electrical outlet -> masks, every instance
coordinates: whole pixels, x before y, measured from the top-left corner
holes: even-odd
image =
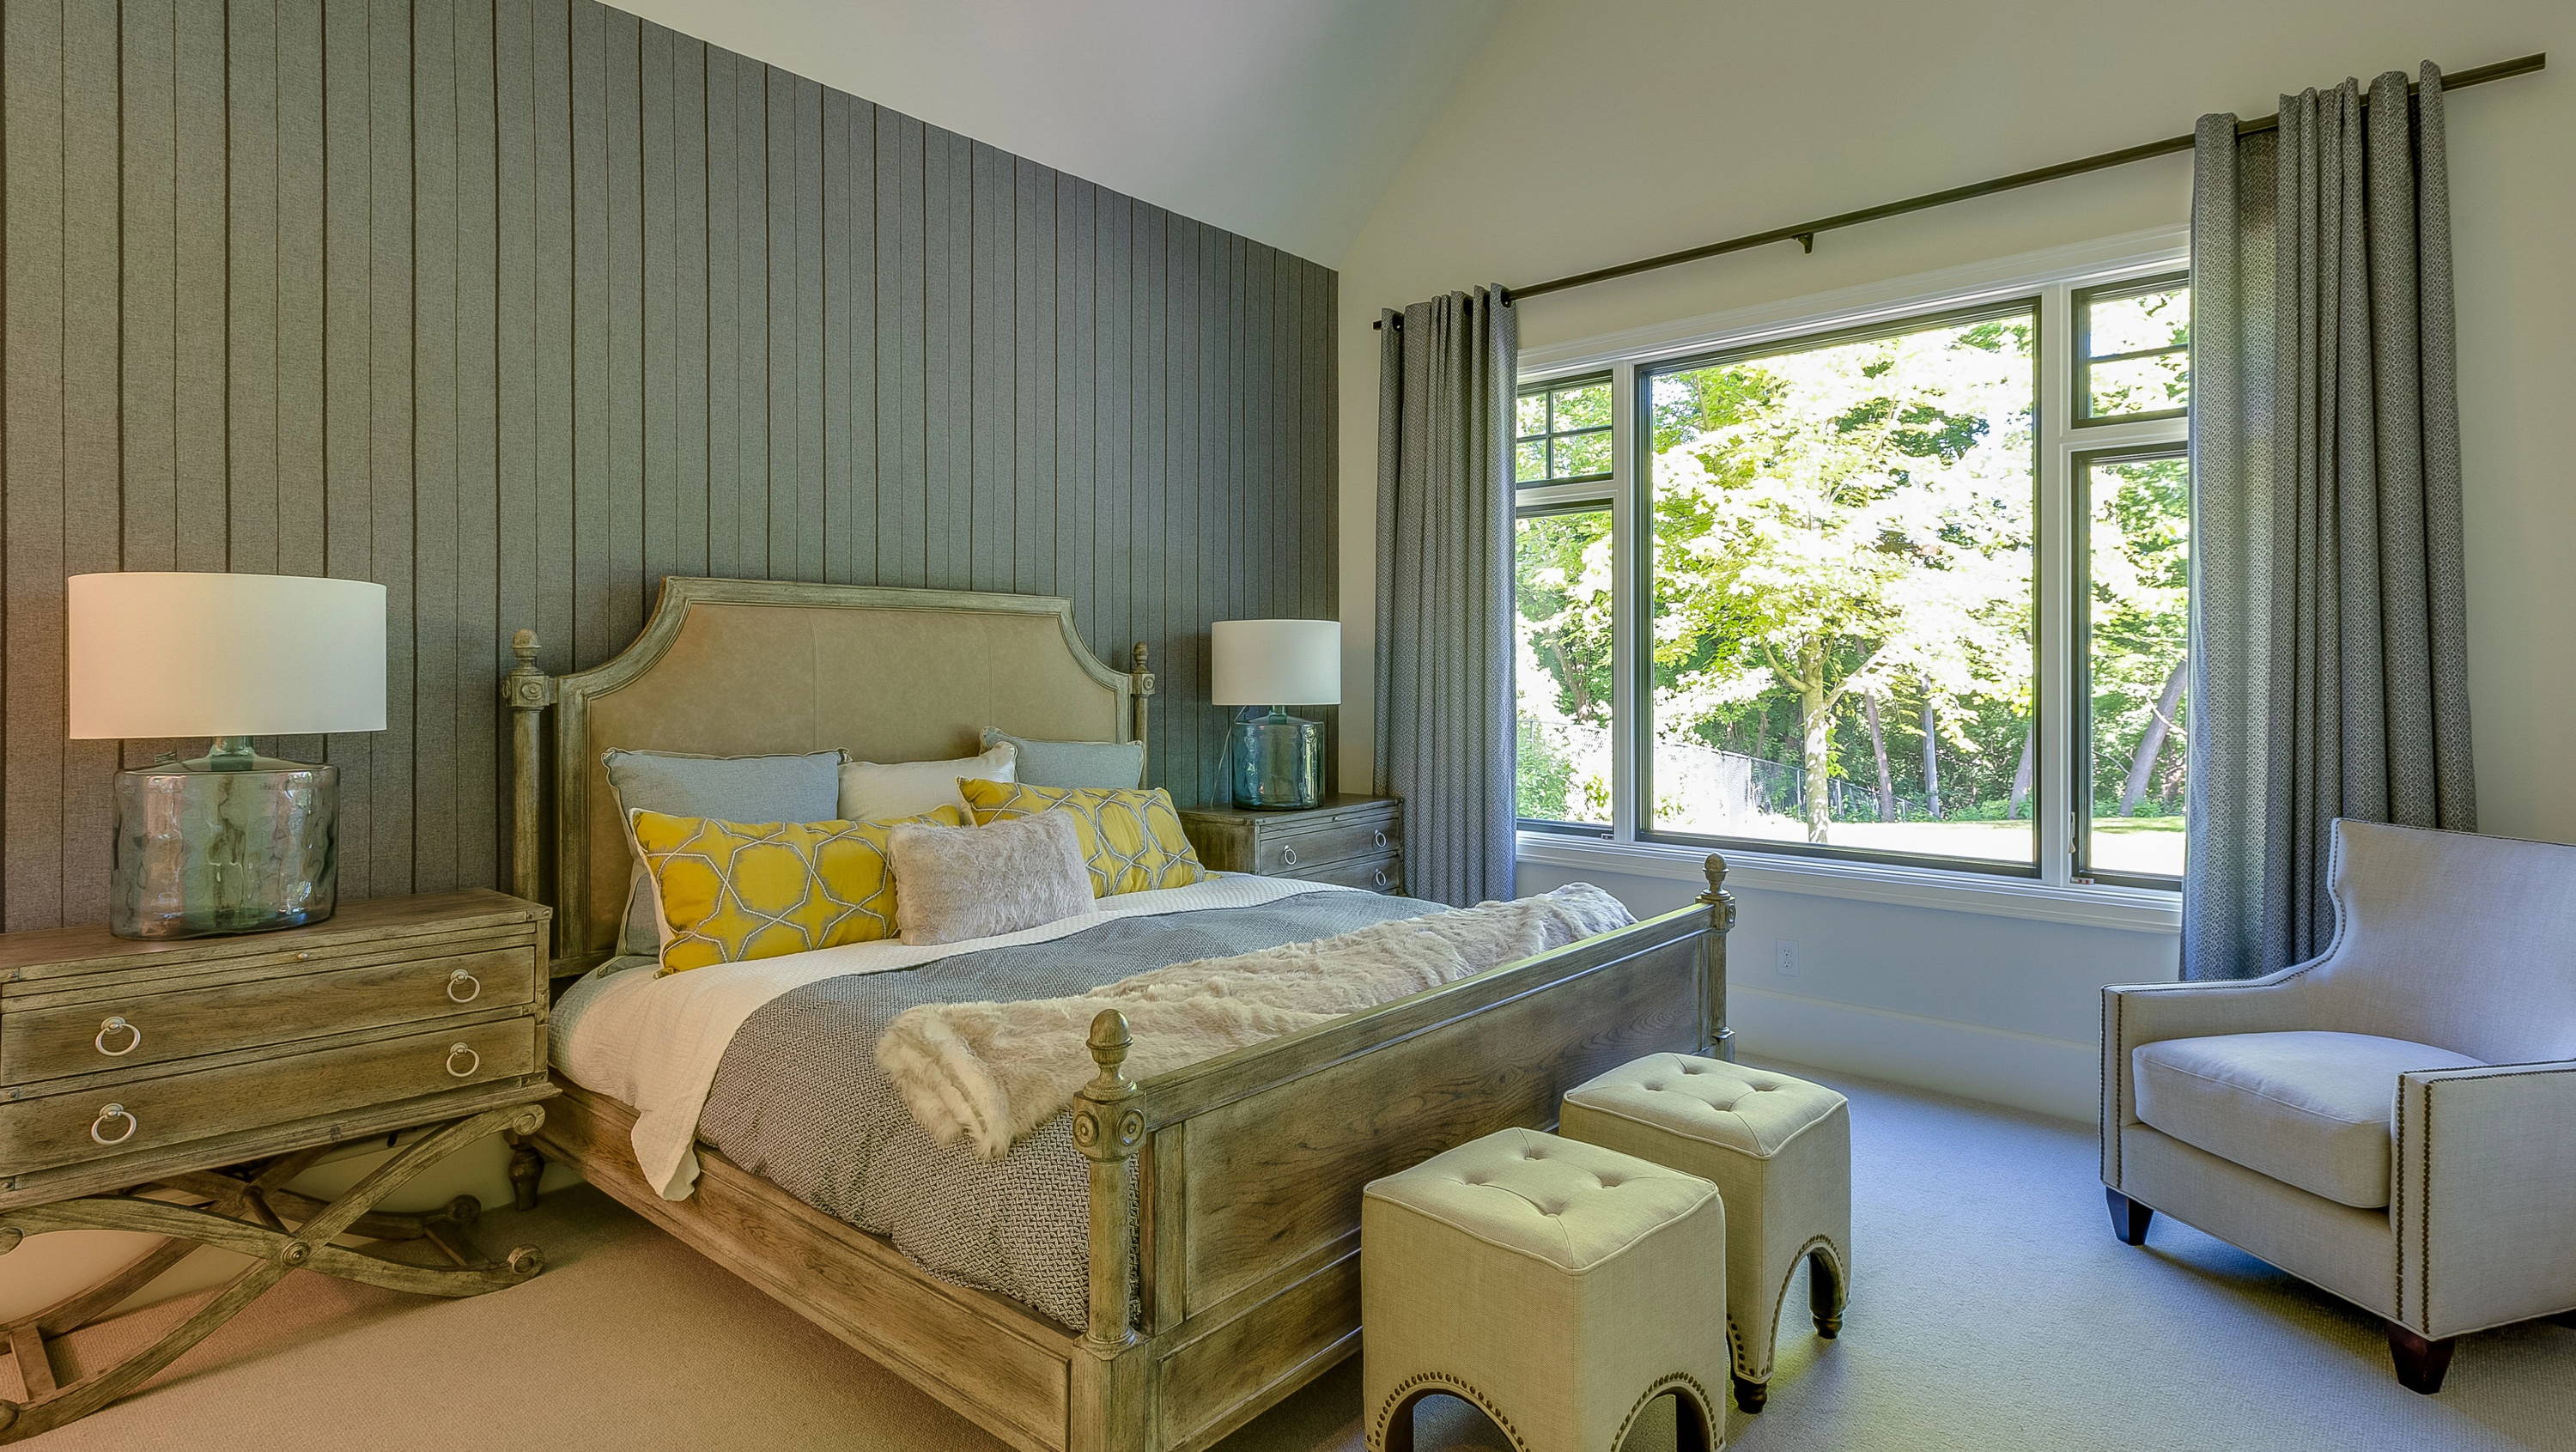
[[[1801,971],[1797,955],[1798,945],[1795,939],[1775,939],[1777,976],[1798,977]]]

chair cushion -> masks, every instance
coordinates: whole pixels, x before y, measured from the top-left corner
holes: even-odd
[[[2314,1194],[2357,1208],[2378,1209],[2390,1204],[2393,1109],[2399,1075],[2407,1071],[2475,1067],[2480,1061],[2430,1045],[2369,1035],[2299,1030],[2176,1039],[2143,1043],[2132,1054],[2138,1119],[2185,1143]]]
[[[1711,1182],[1612,1150],[1515,1127],[1493,1133],[1367,1185],[1365,1196],[1404,1208],[1497,1247],[1577,1273],[1590,1269],[1665,1225],[1688,1215],[1719,1194]]]
[[[1643,1057],[1606,1072],[1565,1093],[1564,1102],[1761,1158],[1769,1158],[1800,1131],[1827,1118],[1846,1101],[1839,1093],[1808,1081],[1711,1058],[1675,1053],[1662,1053]]]

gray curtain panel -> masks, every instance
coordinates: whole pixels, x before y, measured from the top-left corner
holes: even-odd
[[[2193,220],[2194,470],[2188,840],[2182,948],[2187,979],[2255,976],[2320,953],[2334,929],[2323,880],[2335,817],[2472,831],[2475,821],[2467,691],[2462,506],[2442,96],[2439,71],[2427,63],[2411,115],[2404,73],[2378,76],[2365,103],[2358,82],[2281,98],[2279,130],[2240,136],[2233,115],[2204,116],[2198,126]]]
[[[1512,895],[1515,832],[1511,468],[1517,347],[1514,313],[1504,289],[1492,286],[1422,302],[1382,316],[1377,532],[1376,791],[1405,801],[1407,891],[1412,895],[1460,906]]]

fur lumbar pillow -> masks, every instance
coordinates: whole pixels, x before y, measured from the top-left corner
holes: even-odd
[[[908,945],[939,944],[1017,932],[1093,910],[1092,882],[1074,823],[1062,813],[1041,813],[974,827],[899,825],[890,832],[888,850],[897,891],[894,917],[902,941]]]
[[[1092,1020],[1106,1007],[1125,1014],[1133,1041],[1123,1072],[1138,1081],[1261,1041],[1299,1031],[1635,921],[1616,900],[1585,883],[1537,897],[1379,924],[1332,938],[1171,965],[1075,997],[1015,1002],[917,1006],[898,1016],[878,1042],[877,1060],[936,1143],[968,1142],[983,1159],[999,1159],[1015,1139],[1062,1112],[1096,1071],[1086,1043]],[[906,882],[898,906],[908,907],[912,890]]]

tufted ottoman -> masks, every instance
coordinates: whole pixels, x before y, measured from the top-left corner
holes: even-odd
[[[1560,1132],[1568,1138],[1617,1150],[1707,1179],[1719,1187],[1727,1211],[1727,1312],[1737,1404],[1758,1413],[1766,1402],[1778,1316],[1792,1275],[1802,1257],[1809,1262],[1811,1313],[1819,1335],[1837,1336],[1847,1293],[1850,1219],[1850,1138],[1846,1100],[1833,1090],[1797,1078],[1700,1057],[1668,1053],[1636,1060],[1576,1087],[1563,1097]]]
[[[1649,1404],[1667,1390],[1677,1396],[1682,1452],[1714,1452],[1725,1424],[1708,1391],[1726,1368],[1726,1348],[1706,1307],[1724,1299],[1725,1210],[1708,1181],[1607,1149],[1525,1129],[1508,1128],[1367,1185],[1362,1208],[1362,1288],[1366,1440],[1371,1452],[1410,1452],[1415,1402],[1436,1391],[1457,1395],[1484,1410],[1520,1452],[1615,1452]]]

